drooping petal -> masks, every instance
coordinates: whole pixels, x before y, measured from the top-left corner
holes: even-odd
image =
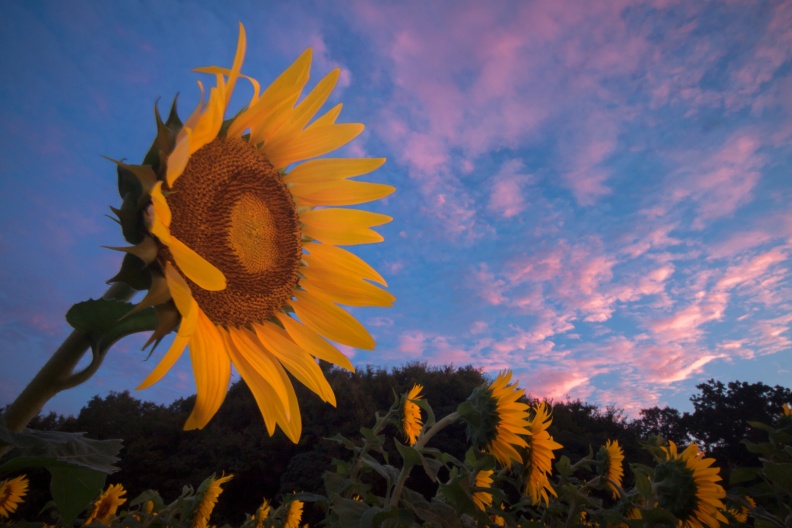
[[[289,421],[283,406],[284,402],[271,385],[272,378],[261,373],[250,360],[253,356],[241,353],[228,331],[220,328],[220,332],[227,346],[229,357],[242,378],[253,394],[266,425],[268,434],[273,435],[278,419]],[[230,332],[236,332],[233,328]],[[280,377],[276,376],[279,382]]]
[[[307,326],[319,334],[339,343],[358,348],[372,350],[375,345],[374,340],[365,328],[355,319],[345,311],[333,304],[305,291],[295,291],[296,302],[290,300],[290,304],[301,321]]]
[[[265,347],[256,334],[246,329],[229,329],[230,340],[238,356],[244,357],[248,363],[261,377],[266,379],[280,402],[286,418],[290,417],[289,391],[294,391],[290,383],[284,385],[276,366],[277,360]]]
[[[253,324],[252,326],[259,338],[291,374],[325,401],[335,406],[336,402],[333,391],[313,357],[291,340],[286,332],[270,322],[266,322],[262,324]]]
[[[217,411],[225,398],[230,380],[230,371],[231,363],[218,330],[203,312],[199,312],[196,331],[190,339],[190,352],[197,392],[195,405],[184,426],[184,430],[199,429],[204,427]]]
[[[317,358],[326,361],[352,372],[356,370],[348,358],[315,332],[282,312],[275,315],[278,320],[282,324],[293,341],[312,355]]]
[[[207,261],[197,253],[175,237],[171,236],[167,244],[179,268],[186,276],[200,287],[208,291],[219,291],[226,288],[226,279],[222,272],[216,267]]]

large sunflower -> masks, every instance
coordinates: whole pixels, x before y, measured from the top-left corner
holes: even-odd
[[[296,443],[302,430],[297,398],[288,373],[334,406],[336,399],[316,360],[317,358],[354,371],[348,359],[326,340],[369,350],[376,344],[365,328],[337,304],[356,306],[390,306],[395,297],[368,281],[387,285],[382,277],[360,258],[336,246],[379,242],[383,238],[370,228],[390,221],[391,217],[367,211],[333,207],[363,203],[389,195],[394,190],[391,186],[348,180],[381,167],[384,158],[318,158],[346,144],[363,131],[363,124],[337,124],[341,103],[312,121],[335,87],[340,70],[332,71],[298,102],[309,77],[312,50],[308,49],[263,92],[256,81],[240,73],[247,43],[242,25],[232,68],[206,67],[196,71],[216,75],[216,84],[183,125],[173,111],[165,124],[157,116],[158,136],[143,166],[119,165],[119,175],[134,174],[142,190],[138,199],[125,198],[126,209],[145,208],[140,236],[133,248],[122,248],[145,261],[150,278],[149,292],[136,309],[155,306],[159,322],[150,343],[179,327],[173,344],[138,389],[146,388],[160,380],[189,346],[197,390],[196,403],[184,429],[203,428],[220,407],[228,389],[232,363],[253,393],[270,435],[277,425]],[[249,79],[255,92],[249,103],[231,119],[224,120],[232,93],[238,80]],[[126,233],[135,232],[134,215],[116,209]]]
[[[562,445],[554,441],[547,430],[552,422],[550,410],[544,401],[535,407],[535,412],[530,425],[530,440],[523,459],[523,476],[525,484],[524,493],[536,504],[543,500],[545,504],[549,503],[548,492],[554,496],[558,495],[550,483],[548,478],[552,471],[552,461],[555,457],[553,451],[562,448]]]
[[[698,446],[692,442],[682,453],[678,453],[676,444],[670,440],[668,447],[662,448],[666,460],[658,466],[655,472],[655,478],[658,487],[659,505],[672,513],[680,520],[679,525],[685,528],[718,528],[721,522],[727,525],[728,521],[722,513],[725,507],[721,500],[726,496],[723,487],[718,483],[721,479],[718,467],[711,467],[716,459],[702,457],[698,451]]]

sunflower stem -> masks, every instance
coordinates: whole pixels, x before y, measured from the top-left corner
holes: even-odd
[[[425,446],[428,441],[438,432],[447,426],[457,421],[460,416],[458,412],[452,412],[437,422],[428,430],[419,436],[413,448],[417,450]],[[389,502],[390,507],[395,507],[398,503],[401,493],[411,469],[405,463],[402,468],[392,496]]]
[[[67,338],[16,399],[7,408],[3,416],[9,431],[21,432],[51,398],[61,391],[75,386],[87,380],[96,370],[102,358],[94,357],[90,365],[85,369],[75,374],[74,370],[90,347],[89,334],[75,329]],[[133,297],[135,290],[124,283],[113,283],[103,296],[104,299],[127,301]],[[0,449],[0,456],[4,455],[9,445]]]

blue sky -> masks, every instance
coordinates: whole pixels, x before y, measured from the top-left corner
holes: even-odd
[[[339,66],[342,78],[328,105],[344,102],[341,121],[365,123],[367,129],[346,152],[389,159],[369,180],[395,185],[397,193],[369,207],[395,219],[379,229],[386,241],[353,249],[383,274],[398,302],[390,309],[351,309],[378,341],[374,352],[343,349],[356,365],[394,366],[417,360],[435,364],[475,365],[492,374],[509,367],[529,394],[557,399],[568,396],[637,413],[640,408],[668,404],[685,410],[695,385],[711,377],[790,385],[792,366],[792,286],[790,279],[792,172],[792,2],[618,1],[608,2],[243,2],[3,2],[0,6],[0,115],[0,223],[0,334],[3,339],[0,402],[10,402],[70,331],[62,316],[73,303],[100,295],[122,258],[101,245],[123,245],[119,230],[105,215],[118,202],[114,166],[100,156],[139,162],[154,137],[153,102],[165,108],[177,91],[182,117],[198,102],[196,66],[232,64],[240,20],[247,28],[248,50],[243,72],[267,84],[310,45],[313,49],[312,83]],[[140,349],[146,337],[136,336],[117,344],[94,379],[53,399],[47,409],[74,414],[95,394],[134,389],[154,365]],[[187,354],[162,382],[135,397],[165,403],[195,391]],[[241,88],[232,103],[232,115],[250,96]]]

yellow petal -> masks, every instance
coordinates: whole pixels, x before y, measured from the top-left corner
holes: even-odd
[[[197,330],[190,339],[190,352],[196,384],[197,392],[195,405],[184,426],[184,430],[202,429],[216,413],[226,396],[230,379],[230,371],[231,363],[222,338],[216,327],[203,312],[198,312]]]
[[[281,403],[284,411],[284,415],[287,419],[290,414],[289,398],[288,393],[293,390],[291,383],[284,384],[276,366],[277,360],[265,346],[254,332],[246,329],[230,329],[228,333],[238,356],[244,357],[250,366],[255,369],[259,376],[267,380]]]
[[[298,134],[291,135],[288,141],[279,144],[272,148],[266,144],[262,148],[262,154],[278,169],[282,169],[295,162],[323,155],[339,148],[348,143],[365,130],[363,124],[353,123],[338,124],[312,127]]]
[[[246,33],[243,25],[240,21],[239,26],[239,31],[238,44],[232,68],[229,74],[226,88],[225,107],[227,107],[237,79],[240,73],[242,65],[244,61],[246,49]]]
[[[296,166],[284,176],[284,182],[289,183],[300,184],[332,182],[369,173],[381,167],[385,162],[386,158],[323,158],[304,162]]]
[[[326,101],[336,84],[341,70],[336,68],[321,80],[317,84],[315,88],[304,98],[294,110],[289,120],[270,140],[272,148],[284,141],[288,141],[288,138],[297,131],[303,130],[311,119]]]
[[[387,287],[386,281],[376,270],[363,260],[347,250],[330,245],[315,243],[307,243],[303,248],[309,253],[303,257],[309,265],[316,267],[330,267],[336,269],[341,272],[375,282]]]
[[[282,382],[280,376],[276,374],[275,378],[263,374],[251,360],[255,360],[255,355],[244,354],[237,347],[236,341],[232,339],[230,333],[236,332],[234,328],[227,332],[220,328],[221,334],[224,338],[231,361],[253,394],[266,425],[269,434],[273,436],[276,424],[280,421],[288,422],[288,415],[284,408],[284,404],[289,405],[288,397],[284,398],[273,388],[272,381]],[[289,390],[293,391],[293,387],[289,386]]]
[[[182,174],[190,158],[190,149],[192,130],[185,125],[179,133],[173,150],[169,155],[167,159],[166,178],[166,182],[171,189],[175,182]]]
[[[210,97],[206,107],[192,129],[192,134],[190,139],[189,154],[191,155],[204,146],[214,140],[217,136],[222,125],[225,108],[225,94],[226,88],[221,79],[218,87],[212,88],[210,92]]]
[[[343,103],[339,103],[324,114],[318,118],[312,123],[308,127],[308,129],[315,127],[335,124],[336,121],[339,116],[341,111],[343,107]]]
[[[239,137],[246,129],[251,128],[251,143],[255,145],[269,137],[268,126],[279,120],[272,119],[275,114],[283,115],[289,111],[297,100],[309,78],[309,74],[312,52],[310,47],[266,89],[263,94],[235,119],[228,131],[228,137]]]
[[[355,276],[344,275],[328,267],[322,268],[306,266],[300,270],[304,278],[300,279],[300,285],[306,290],[329,301],[352,306],[370,306],[385,307],[392,306],[395,298],[392,294]]]
[[[167,228],[170,226],[172,219],[172,214],[165,198],[162,192],[162,182],[158,182],[152,189],[151,194],[152,208],[157,220],[162,223],[163,226]]]
[[[352,209],[334,208],[336,209],[322,209],[306,211],[299,216],[303,225],[302,234],[328,244],[339,245],[352,245],[379,242],[383,240],[383,236],[367,227],[384,224],[393,220],[389,216],[371,212]]]
[[[225,289],[226,285],[226,279],[221,271],[202,257],[197,253],[175,237],[171,236],[169,241],[165,242],[174,258],[180,270],[191,280],[200,287],[208,291],[219,291]]]
[[[333,391],[313,357],[291,340],[286,332],[269,322],[262,324],[253,324],[252,326],[259,338],[293,376],[327,402],[335,406],[336,402]]]
[[[290,304],[299,318],[305,325],[319,334],[334,341],[354,347],[369,350],[373,349],[375,345],[374,340],[365,328],[355,319],[345,311],[337,306],[305,291],[295,291],[296,301],[290,301]]]
[[[160,380],[172,367],[181,356],[196,328],[198,313],[200,309],[194,300],[187,284],[171,264],[166,262],[164,270],[168,287],[178,310],[181,315],[181,322],[176,337],[168,351],[162,358],[155,368],[136,389],[140,390],[147,388]]]
[[[351,372],[355,371],[354,367],[348,358],[315,332],[286,314],[279,312],[276,316],[288,333],[294,342],[317,358],[326,361],[343,368]]]
[[[339,206],[360,204],[380,199],[393,193],[396,189],[390,185],[362,182],[341,180],[322,184],[297,184],[289,188],[291,192],[300,205],[313,206]]]

